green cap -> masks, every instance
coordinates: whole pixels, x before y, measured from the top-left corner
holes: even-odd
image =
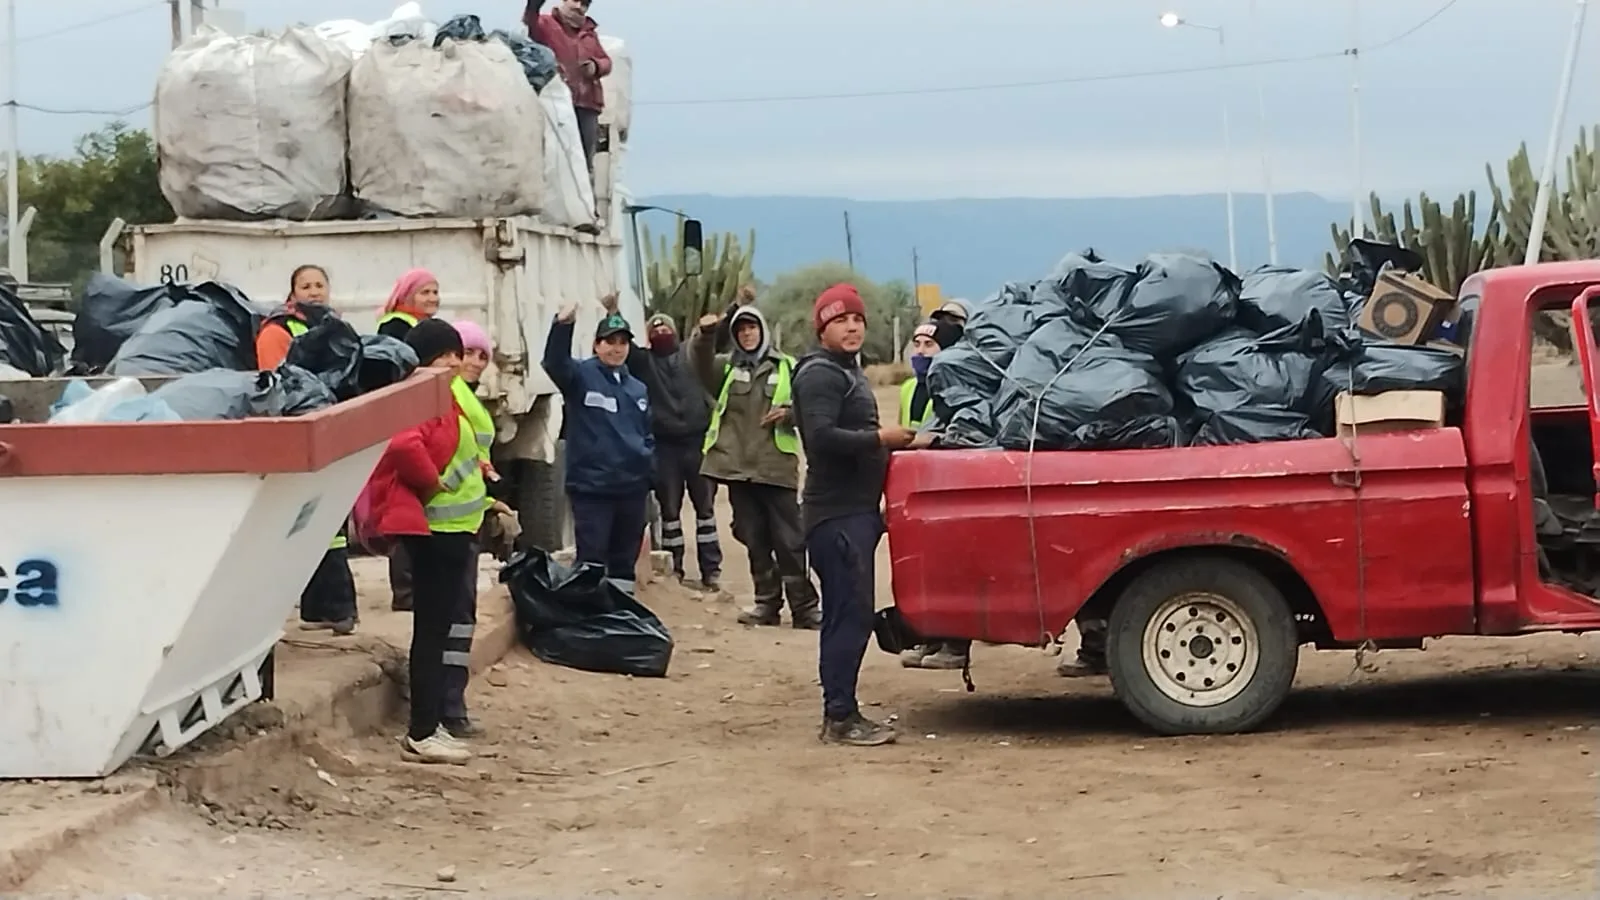
[[[603,340],[617,334],[623,334],[633,338],[632,331],[625,318],[618,313],[611,313],[601,320],[597,327],[595,337],[596,341]]]

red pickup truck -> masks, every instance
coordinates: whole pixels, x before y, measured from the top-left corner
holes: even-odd
[[[1464,407],[1440,428],[1335,438],[1181,449],[1057,452],[934,450],[894,454],[887,481],[886,504],[895,604],[888,614],[892,634],[1043,646],[1080,614],[1109,620],[1107,659],[1115,694],[1138,719],[1161,734],[1249,731],[1269,717],[1292,689],[1301,644],[1327,649],[1420,648],[1429,637],[1600,631],[1600,516],[1596,516],[1600,405],[1590,307],[1600,301],[1600,260],[1492,270],[1475,275],[1462,286],[1460,307],[1474,312],[1465,336],[1467,379]],[[1534,340],[1534,327],[1569,318],[1580,365],[1548,357]],[[1564,379],[1565,397],[1542,398]]]

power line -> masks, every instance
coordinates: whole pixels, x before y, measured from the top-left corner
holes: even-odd
[[[51,108],[15,101],[0,102],[0,108],[14,106],[20,110],[50,115],[89,115],[119,117],[129,115],[149,108],[154,104],[151,100],[120,109]]]
[[[1422,20],[1399,34],[1366,48],[1354,48],[1301,55],[1185,67],[1104,73],[999,83],[813,94],[756,96],[721,98],[695,98],[636,102],[636,106],[741,105],[759,103],[804,102],[988,92],[1054,86],[1165,77],[1336,59],[1358,52],[1364,54],[1384,49],[1400,42],[1421,30],[1457,4],[1460,0],[1447,0],[1441,6]]]
[[[35,34],[19,36],[18,43],[25,43],[60,36],[139,14],[155,8],[168,5],[163,0],[147,1],[145,3],[91,19],[82,21]]]

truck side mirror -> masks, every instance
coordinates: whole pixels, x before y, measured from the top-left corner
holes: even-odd
[[[701,275],[703,270],[702,254],[703,250],[703,230],[701,221],[691,218],[685,218],[682,224],[682,251],[683,257],[681,261],[682,271],[687,278]]]

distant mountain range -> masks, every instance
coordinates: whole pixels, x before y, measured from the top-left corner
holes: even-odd
[[[707,231],[757,232],[756,274],[765,280],[793,268],[820,261],[846,258],[844,215],[848,211],[857,269],[874,280],[912,279],[914,248],[922,282],[939,284],[945,297],[981,298],[1007,281],[1041,278],[1065,252],[1092,247],[1110,261],[1133,263],[1149,252],[1165,250],[1204,250],[1226,265],[1228,261],[1224,196],[1204,195],[1090,199],[987,199],[911,201],[873,201],[785,196],[662,195],[644,201],[701,218]],[[1276,212],[1280,262],[1314,268],[1331,247],[1330,223],[1348,223],[1350,204],[1304,193],[1277,195]],[[1239,194],[1235,197],[1240,266],[1247,270],[1268,260],[1263,196]]]

